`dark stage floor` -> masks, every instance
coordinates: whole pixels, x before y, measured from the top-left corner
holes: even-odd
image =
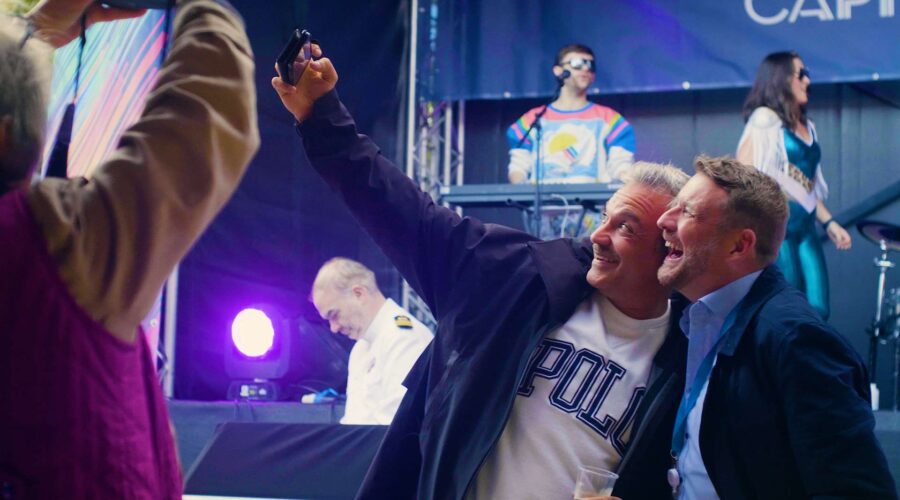
[[[273,403],[170,401],[169,406],[176,430],[181,463],[186,473],[192,469],[198,457],[210,441],[219,425],[228,422],[253,423],[337,424],[344,411],[343,404],[325,404],[311,405],[295,403]],[[896,482],[900,479],[900,412],[880,411],[875,413],[876,419],[876,433],[885,452]]]

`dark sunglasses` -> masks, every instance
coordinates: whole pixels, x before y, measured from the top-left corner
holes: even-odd
[[[799,80],[801,80],[805,78],[811,79],[810,77],[810,73],[806,67],[802,68],[801,68],[797,74],[798,81]]]
[[[591,59],[588,59],[580,57],[574,57],[562,64],[566,65],[575,70],[580,70],[585,69],[591,72],[595,72],[595,61]]]

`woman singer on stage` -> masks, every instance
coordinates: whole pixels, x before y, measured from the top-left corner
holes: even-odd
[[[790,214],[785,238],[776,263],[788,280],[807,295],[809,302],[826,320],[829,314],[829,295],[828,278],[822,249],[815,230],[816,219],[821,223],[828,236],[838,249],[845,250],[851,247],[851,236],[832,216],[823,203],[829,192],[819,165],[821,152],[813,123],[807,118],[806,111],[810,75],[799,55],[792,51],[770,53],[762,62],[757,72],[753,86],[743,106],[743,113],[746,124],[738,146],[737,159],[743,163],[750,164],[777,180],[790,199]]]

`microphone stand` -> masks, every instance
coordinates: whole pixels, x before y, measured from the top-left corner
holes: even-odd
[[[531,226],[532,234],[540,239],[542,207],[542,182],[543,178],[542,165],[543,152],[541,148],[543,127],[541,121],[550,104],[554,102],[559,98],[561,90],[565,80],[570,75],[567,69],[562,74],[557,77],[557,85],[553,95],[550,100],[543,105],[536,115],[534,121],[527,130],[516,146],[518,149],[530,135],[533,129],[535,132],[535,145],[537,153],[535,159],[535,195],[533,204]]]

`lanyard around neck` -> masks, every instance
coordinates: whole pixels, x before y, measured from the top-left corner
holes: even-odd
[[[677,459],[685,444],[685,433],[688,416],[695,405],[702,389],[709,379],[714,361],[725,340],[728,331],[735,321],[737,306],[728,315],[719,333],[719,337],[714,345],[706,355],[699,366],[690,386],[690,390],[683,395],[678,410],[672,436],[672,457]]]

